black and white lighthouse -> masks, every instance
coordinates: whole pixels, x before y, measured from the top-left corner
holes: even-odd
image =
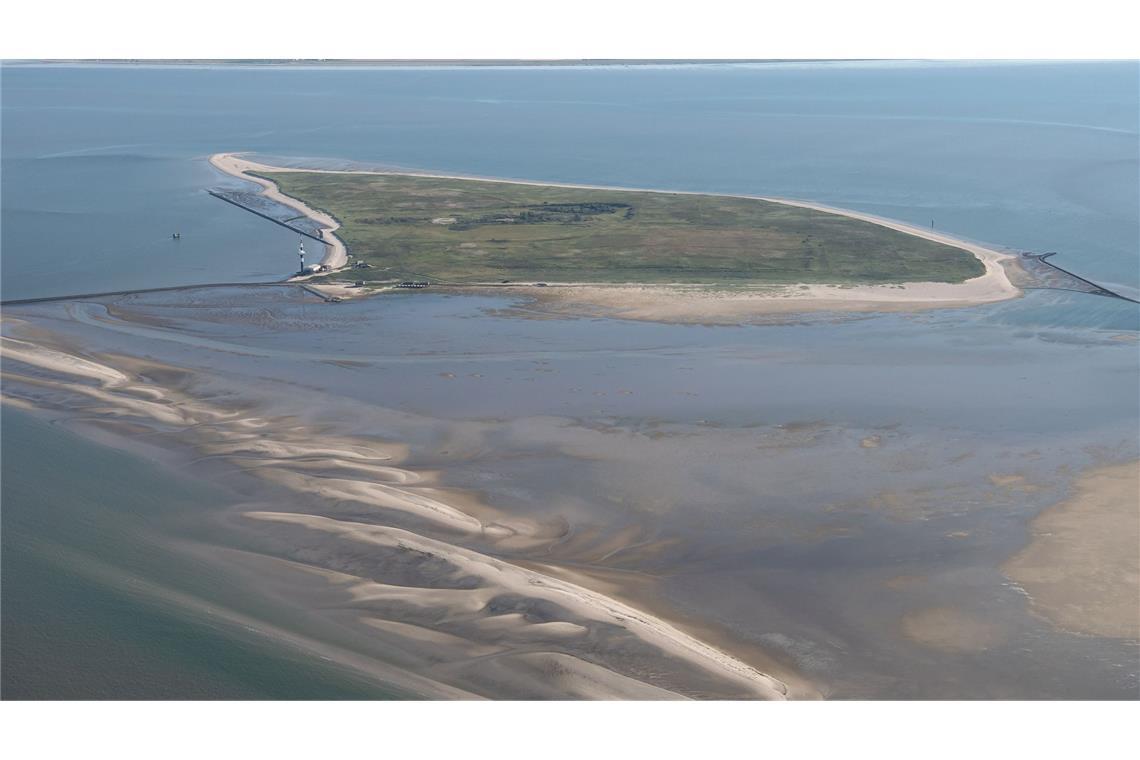
[[[299,251],[300,265],[299,274],[305,274],[305,252],[303,242],[303,238],[299,243]]]

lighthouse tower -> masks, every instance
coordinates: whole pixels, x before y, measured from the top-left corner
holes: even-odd
[[[302,239],[299,244],[299,248],[300,268],[299,273],[304,275],[305,271],[305,252],[303,243]]]

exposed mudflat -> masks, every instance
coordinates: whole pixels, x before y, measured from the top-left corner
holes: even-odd
[[[1029,581],[1013,585],[998,568],[1024,547],[1036,516],[1068,498],[1084,470],[1136,460],[1135,409],[1120,408],[1135,348],[1120,340],[1012,334],[1005,326],[970,325],[954,314],[722,328],[601,319],[519,318],[520,301],[464,295],[401,294],[332,305],[289,288],[230,288],[21,307],[4,313],[4,402],[56,420],[56,425],[223,490],[215,507],[187,512],[135,511],[140,542],[200,569],[172,575],[163,564],[119,568],[109,555],[92,581],[118,589],[147,588],[146,599],[230,626],[394,693],[463,698],[709,698],[1126,696],[1136,688],[1135,644],[1105,631],[1052,625]],[[1053,368],[1048,382],[1025,383],[1043,359]],[[1074,533],[1053,550],[1065,557],[1082,539]],[[1096,599],[1073,585],[1070,598]]]
[[[1026,590],[1034,610],[1061,628],[1091,635],[1135,640],[1140,638],[1140,463],[1132,462],[1092,470],[1078,478],[1071,496],[1033,520],[1031,543],[1003,566],[1004,572]]]

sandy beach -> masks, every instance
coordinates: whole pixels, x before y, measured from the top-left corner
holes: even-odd
[[[336,236],[335,232],[340,226],[339,222],[329,214],[312,208],[301,201],[281,193],[276,184],[272,182],[247,173],[253,171],[279,171],[278,169],[245,160],[232,153],[219,153],[211,156],[209,160],[212,166],[226,174],[255,183],[262,188],[261,194],[272,200],[295,209],[324,227],[326,243],[324,255],[320,263],[332,270],[340,269],[347,264],[347,249],[343,241]]]
[[[730,289],[713,286],[620,284],[614,285],[552,283],[542,288],[518,288],[531,298],[537,310],[568,316],[591,315],[659,322],[717,325],[730,325],[799,314],[831,312],[845,313],[922,311],[931,309],[968,307],[1016,297],[1019,293],[1006,294],[1000,278],[984,276],[959,285],[942,283],[908,283],[904,285],[858,286],[799,285],[795,286],[736,286]],[[1000,295],[991,297],[996,290]]]
[[[885,285],[829,285],[816,283],[722,287],[680,283],[653,285],[622,283],[600,285],[596,283],[549,282],[547,287],[514,286],[509,291],[524,294],[541,307],[568,314],[593,312],[621,318],[710,324],[735,323],[757,316],[827,311],[855,312],[902,311],[964,307],[1002,301],[1020,296],[1022,291],[1012,283],[1005,267],[1016,260],[1016,256],[929,229],[860,212],[799,200],[753,195],[725,194],[506,179],[413,171],[305,169],[273,166],[245,159],[231,152],[212,155],[210,162],[225,173],[260,183],[268,197],[284,202],[324,224],[336,225],[335,220],[280,192],[274,184],[246,172],[299,172],[354,175],[409,176],[622,192],[654,192],[685,195],[711,195],[758,200],[805,208],[868,222],[913,236],[964,249],[984,265],[986,273],[961,283],[914,282]],[[347,259],[330,256],[339,268]]]

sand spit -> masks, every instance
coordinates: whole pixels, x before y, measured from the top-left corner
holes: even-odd
[[[231,153],[220,153],[211,156],[209,160],[212,166],[225,173],[240,179],[256,183],[263,188],[262,195],[272,200],[295,209],[327,229],[324,257],[320,263],[332,270],[340,269],[347,264],[347,247],[334,233],[340,226],[339,222],[329,214],[312,208],[303,202],[282,193],[275,183],[247,173],[253,171],[276,171],[276,169],[242,159]]]
[[[1032,538],[1028,546],[1007,562],[1002,570],[1029,595],[1031,609],[1059,627],[1073,632],[1124,639],[1140,639],[1140,461],[1091,470],[1078,479],[1073,496],[1042,513],[1031,525]]]
[[[0,353],[5,359],[14,360],[43,369],[93,380],[105,387],[125,384],[128,380],[127,375],[110,367],[69,354],[43,347],[29,342],[7,337],[0,337]]]
[[[269,588],[286,567],[322,582],[301,613],[347,635],[397,638],[422,628],[451,643],[452,654],[413,635],[401,645],[418,656],[395,666],[437,683],[441,691],[496,697],[662,698],[679,696],[780,699],[788,693],[786,685],[734,656],[612,596],[511,561],[511,554],[539,550],[561,537],[563,529],[503,515],[469,495],[457,499],[434,485],[434,475],[402,468],[403,446],[307,430],[294,419],[263,418],[249,410],[222,409],[152,379],[181,376],[181,369],[134,359],[86,356],[20,339],[4,338],[4,401],[78,413],[77,419],[113,435],[112,418],[136,431],[151,430],[157,446],[190,447],[211,468],[228,464],[237,475],[258,479],[272,495],[273,509],[262,502],[222,522],[262,549],[249,553],[250,587]],[[235,550],[209,545],[203,552],[223,565]],[[279,583],[274,594],[296,594],[296,583]],[[382,646],[369,669],[383,670]]]
[[[914,225],[869,214],[815,203],[776,198],[760,198],[767,201],[824,212],[871,223],[910,235],[966,250],[981,261],[986,270],[984,274],[961,283],[907,283],[900,289],[896,286],[858,286],[849,288],[821,285],[808,285],[811,297],[826,298],[835,297],[841,300],[900,302],[911,300],[929,303],[962,303],[978,304],[1005,300],[1020,295],[1020,290],[1012,284],[1003,263],[1016,261],[1017,257],[946,234]]]
[[[397,460],[406,454],[406,446],[386,446],[382,448],[374,445],[340,446],[326,446],[269,440],[252,434],[248,436],[209,446],[208,451],[215,454],[254,456],[278,460],[299,459],[317,457],[327,457],[339,461],[351,461],[358,464],[363,463],[370,464]],[[246,426],[261,428],[270,423],[246,418]]]
[[[786,693],[786,686],[771,677],[649,615],[597,592],[460,547],[395,528],[291,513],[249,512],[247,518],[304,527],[309,532],[325,533],[337,539],[412,554],[419,561],[435,560],[445,569],[436,574],[436,587],[422,588],[380,583],[349,574],[325,572],[326,577],[350,595],[356,608],[379,603],[381,609],[400,608],[406,618],[438,621],[452,633],[466,638],[489,634],[493,642],[509,645],[512,651],[537,641],[549,647],[553,638],[572,654],[599,656],[607,638],[617,639],[614,644],[627,651],[638,643],[707,674],[710,678],[735,685],[737,697],[780,698]],[[438,587],[448,579],[459,587]]]
[[[437,631],[431,628],[368,617],[363,622],[378,631],[397,637],[400,642],[418,642],[428,656],[442,663],[460,663],[441,666],[452,673],[461,674],[475,666],[494,671],[498,681],[518,682],[520,671],[529,671],[528,679],[549,698],[647,700],[677,700],[677,694],[619,674],[584,660],[554,652],[527,651],[514,653],[501,646],[481,646],[461,637]],[[520,617],[508,614],[490,618],[489,622]],[[549,629],[559,623],[534,624]]]
[[[982,262],[986,273],[961,283],[910,282],[901,284],[856,286],[810,284],[720,287],[679,283],[658,285],[549,282],[547,287],[512,287],[510,292],[531,296],[541,305],[567,313],[601,310],[604,315],[630,319],[711,324],[735,324],[754,316],[826,311],[857,312],[900,311],[963,307],[997,302],[1021,296],[1021,290],[1011,282],[1005,267],[1015,265],[1017,257],[940,232],[870,214],[803,201],[755,195],[720,194],[580,184],[530,181],[412,171],[306,169],[273,166],[240,158],[236,154],[224,153],[211,157],[211,163],[226,172],[270,186],[269,182],[242,174],[251,171],[423,177],[621,192],[641,192],[745,198],[805,208],[880,225],[900,232],[966,250]],[[294,199],[290,199],[296,209],[304,206]]]

